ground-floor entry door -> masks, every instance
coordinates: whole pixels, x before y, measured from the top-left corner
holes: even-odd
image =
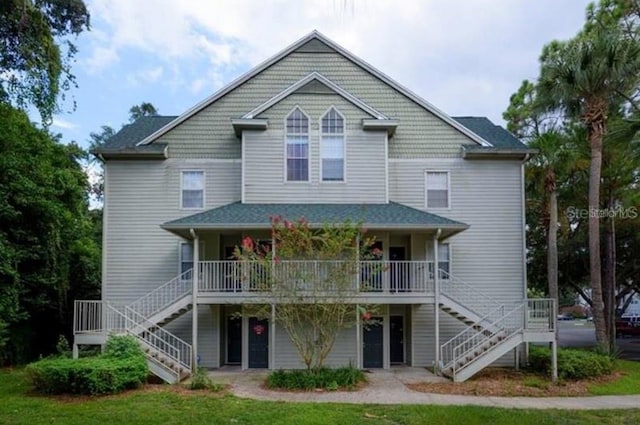
[[[390,364],[401,364],[405,362],[404,356],[404,320],[403,316],[390,316]]]
[[[260,320],[254,317],[249,318],[248,343],[248,368],[268,368],[269,364],[269,324],[267,320]]]
[[[376,324],[364,326],[363,331],[363,368],[383,368],[383,333],[382,318],[378,317],[372,319],[376,322]]]
[[[242,321],[241,317],[227,316],[227,351],[226,364],[240,364],[242,356]]]

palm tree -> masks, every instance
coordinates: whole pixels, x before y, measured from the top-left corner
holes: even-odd
[[[605,353],[609,351],[607,331],[604,318],[600,255],[600,224],[597,212],[600,206],[600,188],[603,140],[606,133],[607,118],[609,111],[623,99],[629,98],[628,93],[637,87],[640,73],[640,50],[638,45],[628,38],[623,37],[618,29],[608,27],[582,32],[577,37],[566,42],[553,42],[544,47],[541,59],[541,69],[538,85],[538,94],[548,109],[558,109],[564,112],[570,117],[578,117],[586,127],[590,150],[589,189],[588,199],[589,211],[588,227],[589,239],[590,283],[592,294],[596,338],[599,346]]]

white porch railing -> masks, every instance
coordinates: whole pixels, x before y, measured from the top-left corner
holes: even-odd
[[[493,299],[478,291],[477,287],[472,286],[458,278],[441,269],[439,270],[440,284],[440,292],[462,306],[475,313],[480,317],[488,316],[499,304]]]
[[[407,292],[434,293],[434,283],[428,272],[428,261],[325,261],[288,260],[275,263],[262,264],[238,261],[202,261],[198,263],[199,277],[199,292],[223,292],[230,293],[253,292],[271,292],[274,284],[287,285],[289,289],[306,291],[319,290],[329,292],[348,291],[370,293],[402,293]]]
[[[153,290],[127,306],[146,318],[148,318],[163,310],[182,298],[192,293],[193,287],[192,277],[194,270],[191,269],[179,275]]]

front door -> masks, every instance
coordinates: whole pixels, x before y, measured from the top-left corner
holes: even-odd
[[[382,317],[377,317],[372,319],[375,324],[364,326],[363,333],[363,368],[383,368],[383,332]]]
[[[242,344],[242,321],[241,317],[227,316],[227,351],[226,364],[241,364]]]
[[[390,288],[392,292],[405,292],[409,286],[408,277],[404,265],[393,263],[396,261],[405,261],[406,258],[405,253],[405,247],[389,247],[390,271]]]
[[[248,343],[248,368],[268,368],[269,364],[269,324],[267,320],[260,320],[254,317],[249,318]]]
[[[403,316],[390,316],[390,364],[400,364],[404,363],[404,332],[403,330],[404,320]]]

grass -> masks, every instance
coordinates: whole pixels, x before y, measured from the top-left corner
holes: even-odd
[[[640,362],[624,360],[616,360],[615,364],[616,370],[621,374],[621,378],[608,382],[596,383],[590,386],[589,387],[589,393],[595,395],[623,395],[640,394]]]
[[[31,393],[22,370],[0,370],[0,424],[30,425],[51,424],[78,425],[111,423],[180,425],[213,424],[298,424],[302,425],[321,424],[405,424],[410,425],[427,423],[476,425],[489,423],[496,425],[517,423],[521,425],[570,424],[609,424],[640,423],[640,410],[565,411],[557,410],[519,410],[461,406],[395,406],[269,402],[241,399],[228,395],[222,396],[209,393],[177,391],[173,386],[158,386],[151,389],[136,390],[113,396],[69,398],[35,396]]]

